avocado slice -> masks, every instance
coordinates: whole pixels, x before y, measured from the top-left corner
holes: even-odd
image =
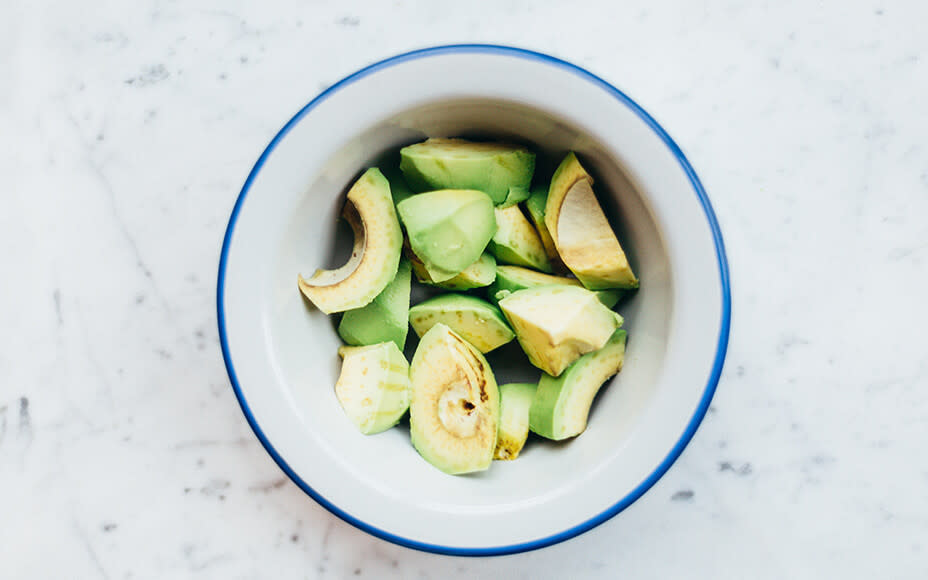
[[[497,228],[491,199],[481,191],[444,189],[415,195],[401,202],[396,208],[405,226],[411,250],[422,262],[431,279],[435,282],[442,282],[454,277],[476,261],[480,257]]]
[[[413,446],[432,465],[449,474],[458,474],[485,470],[491,465],[496,445],[500,406],[499,392],[495,378],[486,360],[481,353],[444,324],[437,323],[423,336],[414,355],[410,369],[411,396],[410,413],[410,433]]]
[[[549,183],[541,183],[532,187],[531,194],[524,203],[524,205],[544,247],[547,255],[554,271],[563,272],[568,271],[561,260],[547,227],[545,223],[545,208],[548,196]]]
[[[532,364],[553,376],[559,376],[564,369],[583,354],[602,348],[616,329],[622,325],[622,318],[601,303],[594,293],[581,287],[562,285],[551,285],[515,291],[499,301],[499,306],[512,327],[519,342]]]
[[[409,366],[402,353],[392,340],[380,344],[356,347],[341,347],[338,352],[343,359],[341,372],[335,387],[336,396],[348,418],[365,434],[379,433],[395,425],[408,409],[411,397],[408,373]]]
[[[493,459],[502,460],[513,460],[517,458],[527,439],[529,428],[529,412],[537,385],[533,383],[510,383],[499,386],[501,407],[497,443]]]
[[[396,205],[415,194],[408,185],[402,173],[397,166],[389,165],[383,168],[382,172],[389,182],[394,205]]]
[[[504,208],[496,207],[495,212],[497,230],[488,245],[489,251],[494,254],[499,262],[529,267],[546,272],[551,272],[551,266],[543,245],[536,231],[525,217],[518,205]]]
[[[555,440],[561,440],[579,435],[585,430],[591,405],[598,391],[608,378],[619,372],[623,365],[627,333],[619,328],[610,338],[604,347],[596,351],[586,354],[573,363],[557,378],[544,374],[539,383],[532,402],[529,414],[529,424],[532,431],[544,437]]]
[[[404,348],[409,326],[408,317],[410,301],[411,277],[410,262],[402,258],[395,278],[371,303],[361,308],[345,312],[338,326],[338,333],[347,344],[356,346],[371,345],[392,340],[402,352]]]
[[[588,289],[637,288],[639,283],[628,262],[627,258],[592,189],[593,179],[580,164],[575,154],[571,151],[562,162],[553,176],[546,205],[545,218],[548,229],[559,255],[564,263]]]
[[[528,193],[535,165],[535,155],[525,147],[511,144],[475,142],[459,139],[432,138],[426,141],[402,148],[400,167],[410,187],[418,192],[440,189],[470,189],[484,191],[496,204],[511,203]]]
[[[418,336],[423,336],[437,323],[443,323],[483,353],[489,352],[500,346],[513,340],[515,335],[508,325],[497,307],[481,299],[461,294],[443,294],[420,303],[409,309],[409,321]]]
[[[443,282],[436,282],[432,281],[423,263],[413,253],[410,259],[418,281],[425,284],[452,290],[466,290],[490,285],[496,279],[496,261],[492,254],[484,252],[477,261],[470,265],[457,275]]]
[[[320,310],[328,314],[364,307],[373,301],[396,276],[404,237],[394,207],[389,183],[378,169],[370,168],[356,181],[348,192],[343,215],[354,231],[354,245],[351,256],[345,265],[335,270],[318,270],[309,278],[298,277],[300,290]]]
[[[498,302],[497,294],[504,290],[510,293],[523,289],[549,285],[557,285],[582,286],[577,279],[545,274],[517,266],[498,266],[495,280],[487,289],[488,295],[492,301]],[[613,307],[624,294],[623,290],[614,289],[597,291],[595,293],[601,302],[609,308]]]

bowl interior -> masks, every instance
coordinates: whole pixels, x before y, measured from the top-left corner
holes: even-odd
[[[265,387],[282,390],[304,427],[306,440],[314,439],[358,479],[387,495],[412,495],[436,510],[447,512],[511,509],[571,490],[578,481],[588,477],[622,450],[652,397],[666,353],[666,343],[673,316],[671,271],[662,231],[644,197],[623,169],[623,164],[607,147],[571,122],[539,108],[502,100],[473,98],[429,102],[390,115],[347,140],[339,150],[333,152],[287,214],[275,252],[268,293],[276,298],[264,312],[269,348],[280,381]],[[337,319],[319,312],[300,296],[295,283],[297,273],[310,274],[318,267],[333,267],[344,261],[344,250],[351,238],[337,220],[350,183],[367,167],[397,162],[395,152],[403,145],[438,136],[488,138],[525,143],[538,153],[536,179],[547,180],[567,151],[576,151],[596,180],[595,190],[641,281],[641,290],[619,306],[629,334],[625,369],[599,392],[586,432],[574,440],[556,444],[533,436],[517,461],[497,462],[487,471],[462,477],[448,477],[420,458],[409,443],[408,422],[377,436],[362,436],[343,415],[332,389],[339,374]],[[514,342],[487,355],[498,382],[537,381],[540,375]],[[406,352],[410,357],[418,341],[411,329]]]

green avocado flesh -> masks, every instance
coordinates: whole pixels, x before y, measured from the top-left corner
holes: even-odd
[[[519,342],[532,364],[553,376],[559,376],[567,366],[584,354],[602,348],[613,333],[622,323],[621,317],[602,304],[594,293],[581,287],[561,285],[551,285],[515,291],[499,301],[499,306],[514,331]]]
[[[410,400],[409,365],[395,343],[391,341],[374,345],[354,347],[340,347],[339,352],[343,359],[341,372],[335,387],[336,396],[346,415],[363,434],[375,434],[394,426],[408,409]]]
[[[408,331],[408,315],[410,300],[411,279],[410,264],[408,260],[402,258],[395,278],[371,303],[361,308],[345,312],[338,327],[338,333],[347,344],[356,346],[369,345],[390,341],[394,342],[402,352]]]
[[[516,266],[499,265],[496,269],[496,277],[494,282],[488,287],[487,292],[491,300],[497,302],[496,294],[503,290],[514,292],[528,288],[551,285],[565,285],[581,287],[581,283],[577,279],[546,274]],[[595,292],[600,301],[609,308],[613,307],[625,292],[617,289],[599,291]]]
[[[401,158],[400,167],[410,187],[419,192],[440,189],[469,189],[483,191],[497,204],[509,203],[510,205],[527,196],[535,166],[535,155],[525,147],[501,143],[472,142],[461,139],[432,138],[424,142],[404,147],[400,152]]]
[[[390,185],[394,205],[398,204],[402,201],[414,195],[414,192],[410,189],[398,167],[392,166],[387,166],[382,171]]]
[[[484,193],[474,190],[456,190],[446,189],[415,195],[399,203],[397,209],[405,227],[412,252],[421,260],[432,281],[442,282],[454,277],[478,260],[497,229],[492,200]]]
[[[377,168],[373,168],[366,171],[349,190],[343,214],[351,226],[355,237],[352,254],[347,263],[336,270],[317,270],[308,280],[299,275],[298,281],[301,292],[318,308],[327,314],[360,308],[374,300],[394,278],[397,272],[403,241],[403,235],[394,207],[389,183]]]
[[[410,432],[412,444],[422,457],[438,469],[449,474],[458,474],[485,470],[491,465],[496,447],[500,407],[500,395],[495,378],[486,360],[481,353],[448,327],[440,323],[433,326],[421,339],[410,366],[411,401],[410,406]]]
[[[441,323],[447,326],[483,353],[489,352],[500,346],[513,340],[515,336],[497,307],[481,299],[461,294],[445,294],[430,299],[416,305],[409,310],[409,321],[418,336],[423,336],[436,324]]]
[[[479,259],[457,275],[443,282],[436,282],[432,281],[423,263],[413,255],[411,259],[412,267],[418,281],[425,284],[451,290],[465,290],[487,286],[495,280],[497,264],[494,255],[484,252]]]
[[[495,212],[497,229],[488,246],[489,251],[495,255],[498,261],[503,263],[528,267],[547,272],[551,272],[551,266],[543,245],[536,231],[526,218],[518,205],[505,208],[496,207]]]
[[[537,434],[553,440],[561,440],[579,435],[585,430],[591,405],[597,393],[606,380],[620,371],[623,365],[626,340],[626,331],[618,329],[602,349],[586,354],[573,363],[557,378],[544,374],[541,379],[532,401],[529,416],[530,429]]]
[[[497,443],[493,459],[502,460],[513,460],[517,458],[525,443],[529,432],[529,411],[537,385],[533,383],[512,383],[499,386],[500,396],[500,416]]]
[[[553,269],[559,271],[566,271],[565,267],[561,261],[552,238],[545,223],[545,207],[548,195],[548,184],[538,184],[532,188],[531,194],[526,200],[524,205],[535,228],[541,240]]]

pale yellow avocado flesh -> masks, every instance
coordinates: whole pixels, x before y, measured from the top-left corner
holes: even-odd
[[[580,164],[574,153],[570,153],[559,166],[552,180],[546,205],[545,221],[560,258],[586,288],[594,290],[614,288],[637,288],[639,283],[628,262],[627,258],[592,189],[593,179]]]
[[[375,434],[394,426],[408,409],[410,398],[408,363],[393,341],[368,346],[340,347],[339,354],[343,359],[341,372],[335,386],[336,396],[346,415],[363,434]]]

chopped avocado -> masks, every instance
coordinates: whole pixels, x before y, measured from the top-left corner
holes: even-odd
[[[527,195],[535,167],[535,155],[525,147],[501,143],[472,142],[461,139],[432,138],[424,142],[404,147],[400,152],[401,158],[400,167],[410,187],[419,192],[440,189],[471,189],[485,192],[497,205]]]
[[[515,291],[499,301],[499,306],[512,327],[519,342],[532,364],[553,376],[559,376],[568,365],[585,353],[600,349],[621,324],[621,317],[602,304],[594,293],[581,287],[562,285],[551,285]]]
[[[371,345],[392,340],[402,352],[404,347],[409,326],[408,321],[411,281],[410,264],[408,260],[402,258],[395,278],[371,303],[361,308],[345,312],[338,327],[338,333],[347,344],[356,346]]]
[[[414,355],[410,369],[411,394],[410,415],[410,434],[413,445],[423,458],[439,469],[451,475],[485,470],[490,466],[496,446],[500,407],[499,392],[495,378],[486,360],[480,352],[445,325],[440,323],[433,326],[422,338]]]
[[[416,305],[409,310],[409,321],[418,336],[422,336],[436,324],[441,323],[446,325],[483,353],[489,352],[496,348],[513,340],[515,336],[497,307],[481,299],[461,294],[445,294],[430,299]]]
[[[385,166],[382,172],[389,181],[393,200],[395,205],[415,194],[408,186],[402,173],[397,166],[389,166]]]
[[[530,197],[525,202],[525,207],[534,226],[538,233],[550,262],[553,270],[560,271],[566,271],[545,223],[545,207],[548,195],[548,183],[542,183],[533,186]]]
[[[504,289],[510,293],[523,289],[549,285],[558,285],[581,286],[580,282],[576,279],[545,274],[517,266],[508,266],[502,265],[497,267],[496,280],[486,289],[491,300],[498,302],[496,295]],[[623,290],[604,290],[595,292],[600,301],[610,309],[616,304],[623,294]]]
[[[485,252],[476,261],[454,277],[442,282],[437,282],[432,281],[423,263],[413,254],[411,258],[412,267],[419,282],[438,287],[453,290],[465,290],[487,286],[495,280],[496,274],[496,261],[493,255]]]
[[[502,460],[513,460],[517,458],[526,441],[529,429],[529,411],[537,385],[532,383],[512,383],[499,386],[500,396],[500,418],[497,443],[493,459]]]
[[[299,286],[303,294],[318,308],[327,314],[360,308],[374,300],[395,277],[399,263],[403,240],[403,235],[394,207],[389,183],[377,168],[367,170],[349,190],[343,216],[350,224],[354,233],[354,245],[351,257],[346,264],[335,270],[317,270],[308,280],[299,275]]]
[[[625,254],[592,190],[593,179],[580,164],[574,153],[569,153],[557,169],[552,179],[546,204],[545,219],[549,232],[563,262],[577,277],[585,287],[594,290],[616,288],[637,288],[639,283],[631,269]]]
[[[547,272],[551,272],[551,266],[546,254],[542,243],[536,231],[525,217],[518,205],[505,208],[496,207],[495,214],[497,229],[488,246],[489,251],[494,254],[499,262],[530,267]]]
[[[557,378],[546,374],[542,376],[531,404],[529,422],[532,431],[544,437],[555,440],[561,440],[578,435],[585,430],[591,405],[597,392],[607,379],[621,370],[624,360],[626,331],[619,329],[612,336],[603,348],[584,355],[572,364]],[[505,398],[503,398],[503,408],[505,413]]]
[[[339,354],[343,359],[341,372],[335,387],[336,396],[348,418],[365,434],[375,434],[394,426],[408,409],[410,401],[409,366],[402,353],[392,340],[375,345],[339,348]]]
[[[509,207],[525,201],[530,196],[530,190],[525,188],[511,188],[506,198],[502,203],[498,204],[498,207],[503,208]]]
[[[415,195],[401,202],[396,208],[405,226],[412,252],[422,261],[429,276],[434,282],[442,282],[454,277],[471,265],[480,257],[496,230],[493,203],[486,194],[475,190],[454,190],[446,189]]]

